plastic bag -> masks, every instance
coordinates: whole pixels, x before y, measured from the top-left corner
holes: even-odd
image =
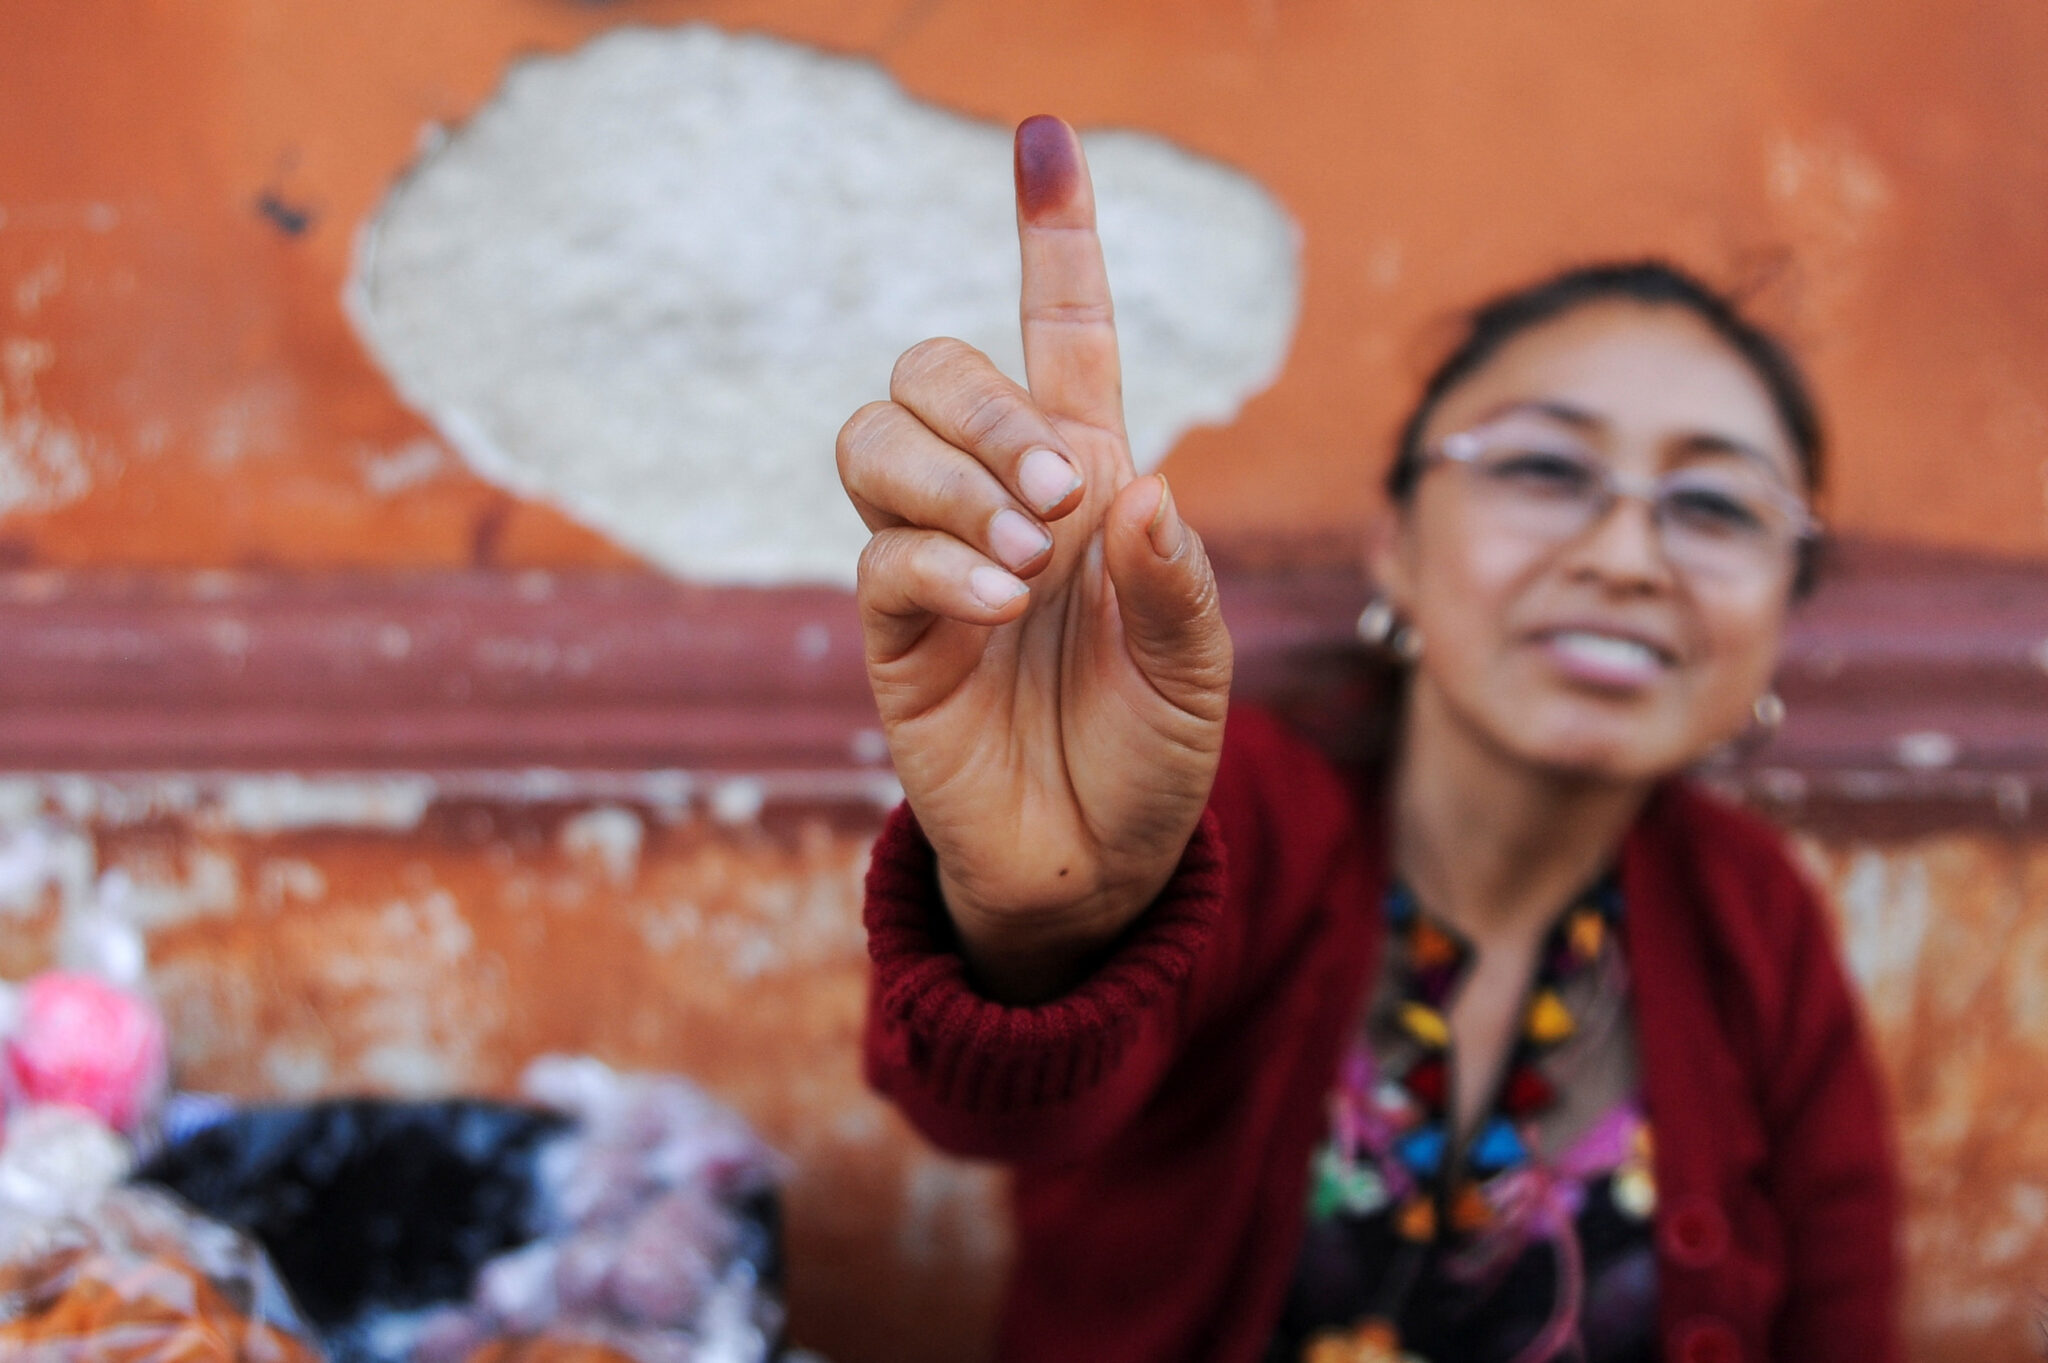
[[[15,1114],[0,1145],[0,1229],[16,1221],[86,1215],[102,1196],[126,1177],[133,1162],[130,1147],[90,1112],[62,1105],[30,1107]]]
[[[107,1192],[89,1208],[58,1216],[0,1214],[0,1357],[13,1363],[319,1363],[321,1355],[260,1250],[247,1238],[193,1213],[159,1191],[123,1187]]]
[[[737,1115],[682,1079],[617,1073],[595,1061],[551,1057],[530,1067],[522,1087],[533,1108],[464,1101],[418,1104],[359,1101],[239,1112],[168,1145],[142,1170],[219,1217],[247,1227],[266,1244],[337,1363],[757,1363],[778,1357],[782,1316],[775,1188],[786,1166]]]
[[[137,1176],[167,1187],[210,1215],[246,1230],[262,1243],[337,1361],[404,1358],[406,1341],[388,1319],[466,1297],[479,1270],[494,1256],[532,1240],[547,1223],[537,1203],[534,1163],[544,1142],[567,1131],[568,1120],[552,1113],[464,1099],[419,1103],[343,1100],[290,1107],[254,1107],[233,1111],[162,1147]]]
[[[0,987],[0,1034],[5,1034],[4,1063],[0,1068],[10,1109],[32,1104],[70,1104],[92,1113],[118,1132],[133,1134],[148,1124],[167,1087],[167,1050],[164,1020],[143,989],[143,944],[139,932],[116,912],[127,891],[125,877],[112,871],[101,880],[99,905],[71,916],[64,937],[64,968],[41,973],[22,985]]]
[[[469,1305],[434,1322],[436,1332],[423,1339],[417,1363],[464,1363],[463,1347],[482,1339],[539,1333],[600,1344],[637,1363],[760,1363],[777,1355],[783,1318],[774,1189],[787,1172],[785,1163],[733,1112],[687,1081],[665,1076],[622,1074],[588,1058],[546,1057],[529,1066],[520,1086],[527,1097],[576,1119],[572,1130],[541,1152],[538,1172],[549,1225],[543,1238],[486,1266]]]

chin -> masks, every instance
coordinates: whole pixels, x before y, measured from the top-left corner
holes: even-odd
[[[1522,730],[1509,749],[1524,761],[1559,778],[1619,784],[1651,783],[1687,769],[1699,755],[1692,745],[1648,729],[1640,720],[1606,715],[1593,717],[1573,716],[1566,722],[1537,723]]]

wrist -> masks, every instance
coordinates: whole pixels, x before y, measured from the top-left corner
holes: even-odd
[[[1045,1003],[1068,992],[1091,974],[1170,882],[1176,861],[1117,885],[1098,888],[1078,900],[1060,904],[996,905],[983,902],[939,867],[939,887],[976,991],[994,1001],[1019,1007]]]

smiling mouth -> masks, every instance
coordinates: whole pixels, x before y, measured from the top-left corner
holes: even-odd
[[[1579,629],[1550,631],[1540,636],[1540,642],[1554,661],[1568,674],[1580,679],[1608,686],[1637,686],[1657,679],[1673,662],[1665,652],[1639,639]]]

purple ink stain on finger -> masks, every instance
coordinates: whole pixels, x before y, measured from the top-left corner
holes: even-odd
[[[1080,176],[1074,136],[1061,120],[1047,114],[1027,118],[1017,129],[1015,141],[1015,176],[1019,204],[1027,218],[1037,217],[1063,206],[1071,197]]]

